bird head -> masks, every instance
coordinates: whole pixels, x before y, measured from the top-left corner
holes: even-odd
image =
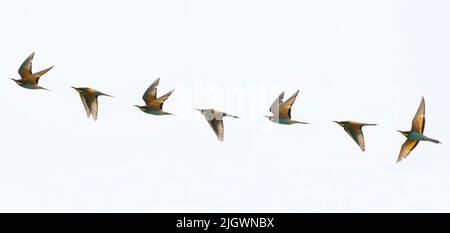
[[[406,137],[408,136],[409,132],[408,131],[404,131],[396,130]]]
[[[263,117],[268,118],[266,119],[272,120],[272,117],[267,115],[263,115]]]
[[[81,88],[78,88],[71,86],[71,88],[72,88],[79,93],[83,92],[79,89]]]
[[[344,124],[344,122],[334,121],[332,121],[338,124],[342,127],[344,127],[345,122]]]
[[[21,79],[15,79],[11,78],[11,80],[13,80],[16,84],[21,85],[23,83]]]
[[[138,108],[142,111],[145,111],[145,108],[143,106],[133,105]]]

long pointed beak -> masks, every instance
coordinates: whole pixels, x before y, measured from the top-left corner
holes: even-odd
[[[201,109],[193,108],[196,110],[200,112],[202,112],[202,110]]]
[[[337,121],[331,121],[336,123],[339,124],[339,122]]]

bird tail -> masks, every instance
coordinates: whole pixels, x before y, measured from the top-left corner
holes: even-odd
[[[178,116],[176,115],[168,112],[164,112],[163,110],[163,114],[165,115]]]
[[[291,124],[309,124],[311,123],[297,121],[295,120],[290,121],[293,123]]]
[[[229,114],[225,113],[225,116],[230,117],[236,118],[240,118],[240,117]]]
[[[52,91],[52,90],[39,86],[37,86],[39,90],[40,89],[48,91]]]
[[[108,94],[102,93],[98,93],[101,95],[111,97],[115,97],[113,96]]]
[[[438,140],[430,138],[427,138],[426,141],[432,142],[436,144],[440,144],[442,143]]]

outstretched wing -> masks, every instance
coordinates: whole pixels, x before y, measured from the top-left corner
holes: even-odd
[[[23,80],[29,79],[28,78],[32,73],[32,61],[35,53],[33,51],[33,53],[29,55],[21,65],[19,68],[18,72]]]
[[[157,91],[157,87],[159,84],[160,78],[157,78],[149,87],[146,91],[142,97],[142,98],[145,102],[148,107],[152,101],[156,100]]]
[[[284,96],[284,92],[282,92],[274,101],[269,110],[271,111],[269,112],[272,112],[274,116],[278,117],[279,113],[279,109],[281,104],[282,104]]]
[[[98,101],[97,97],[93,97],[95,98],[91,98],[90,105],[91,115],[94,120],[97,120],[98,112]]]
[[[299,92],[298,89],[290,98],[280,105],[280,114],[279,112],[280,117],[285,118],[291,118],[291,110],[292,106],[294,103]]]
[[[54,67],[52,66],[48,68],[33,74],[29,76],[29,78],[34,84],[38,84],[40,77],[46,73]]]
[[[420,105],[414,118],[412,122],[412,131],[423,133],[424,132],[425,122],[425,102],[423,97],[422,97]]]
[[[407,157],[412,150],[418,145],[419,141],[409,140],[408,140],[402,145],[401,149],[400,154],[399,154],[397,162],[398,162]]]
[[[171,91],[159,97],[157,100],[161,102],[165,102],[170,96],[173,92],[175,90],[171,90]]]
[[[223,121],[221,120],[211,119],[213,120],[209,120],[208,122],[211,127],[216,135],[218,139],[218,140],[223,141],[224,139],[224,130]]]
[[[87,114],[87,117],[89,117],[91,112],[89,106],[87,102],[84,94],[82,93],[80,93],[80,97],[82,101],[84,107]]]
[[[363,133],[361,129],[362,128],[355,128],[349,129],[344,127],[345,131],[352,137],[352,139],[356,142],[363,152],[365,151],[365,142]]]

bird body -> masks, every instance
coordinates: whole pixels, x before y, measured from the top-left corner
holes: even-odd
[[[35,73],[32,73],[32,63],[34,56],[34,52],[30,55],[29,55],[19,68],[18,72],[21,77],[21,79],[10,79],[12,80],[17,84],[22,87],[28,89],[40,89],[49,90],[45,88],[38,85],[39,79],[50,70],[54,67],[53,66]]]
[[[402,146],[397,161],[398,162],[407,157],[413,149],[417,146],[420,141],[427,141],[432,142],[438,144],[441,142],[440,141],[428,137],[423,134],[425,126],[425,101],[422,96],[421,102],[414,118],[412,122],[412,126],[410,131],[397,131],[402,134],[407,138],[406,142]]]
[[[333,121],[343,127],[346,132],[350,135],[355,142],[356,142],[363,152],[365,151],[365,144],[364,135],[362,129],[362,127],[367,126],[376,126],[377,124],[360,123],[355,121]]]
[[[142,97],[142,98],[146,104],[147,105],[143,106],[134,105],[138,108],[145,113],[155,115],[173,115],[173,114],[163,111],[163,106],[164,102],[168,99],[173,92],[175,90],[172,90],[169,92],[157,98],[157,87],[159,84],[160,79],[159,78],[154,81],[146,91]]]
[[[145,108],[141,106],[137,106],[139,109],[145,113],[155,115],[173,115],[173,114],[166,112],[163,111],[159,109],[153,108]]]
[[[223,141],[224,139],[224,131],[223,118],[225,117],[229,117],[238,118],[240,117],[236,116],[222,112],[219,111],[214,109],[195,109],[197,110],[204,115],[206,119],[216,135],[219,141]]]
[[[292,106],[294,103],[299,92],[298,89],[289,99],[284,102],[283,103],[284,93],[283,91],[275,100],[271,106],[269,110],[273,115],[269,116],[263,115],[267,118],[271,121],[275,123],[286,125],[299,124],[307,124],[309,123],[292,120],[291,117],[291,110]]]
[[[287,118],[283,118],[279,117],[277,118],[273,116],[266,116],[268,119],[275,123],[286,125],[297,124],[307,124],[309,123],[301,122]]]
[[[418,132],[409,131],[411,132],[407,132],[405,136],[406,136],[408,140],[414,140],[419,141],[424,140],[428,140],[429,138],[422,134]]]
[[[98,112],[98,96],[107,96],[112,97],[112,96],[88,87],[71,87],[74,89],[78,92],[82,101],[84,107],[86,111],[88,119],[91,115],[94,120],[97,120]]]

